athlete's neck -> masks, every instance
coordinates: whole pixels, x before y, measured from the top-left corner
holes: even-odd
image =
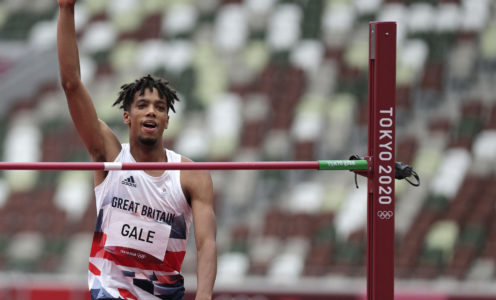
[[[167,162],[167,158],[164,147],[163,147],[161,142],[158,142],[154,145],[145,145],[138,141],[138,142],[134,143],[130,143],[130,151],[136,162]]]

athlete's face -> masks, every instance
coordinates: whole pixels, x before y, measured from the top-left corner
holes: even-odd
[[[159,140],[161,145],[162,134],[165,129],[167,129],[169,120],[167,103],[165,99],[160,98],[158,91],[154,87],[153,91],[146,89],[143,95],[136,94],[133,102],[130,107],[129,112],[124,111],[124,122],[130,127],[130,139],[137,138],[139,142],[145,145],[150,146],[156,145]]]

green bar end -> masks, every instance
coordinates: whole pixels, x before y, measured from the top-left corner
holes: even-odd
[[[319,170],[367,170],[368,166],[368,164],[367,160],[319,160]]]

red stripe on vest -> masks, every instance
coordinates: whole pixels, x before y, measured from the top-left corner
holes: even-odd
[[[127,290],[119,288],[118,289],[118,290],[121,296],[125,298],[126,299],[138,300],[139,299]]]
[[[113,262],[117,265],[142,269],[143,270],[148,270],[168,272],[180,271],[181,265],[185,255],[185,251],[179,252],[166,252],[164,261],[160,261],[154,257],[138,250],[121,247],[113,247],[112,252],[104,250],[103,253],[103,258]]]
[[[95,275],[99,276],[100,274],[101,276],[101,272],[94,264],[93,265],[90,261],[89,264],[89,271]]]
[[[102,232],[95,232],[93,238],[92,245],[90,253],[90,257],[97,257],[101,258],[104,257],[104,246],[106,241],[107,235]]]
[[[179,272],[181,270],[181,266],[184,259],[186,253],[185,251],[175,252],[167,251],[165,256],[165,260],[163,261],[167,262],[168,265]]]

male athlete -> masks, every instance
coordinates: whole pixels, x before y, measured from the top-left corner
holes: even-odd
[[[216,233],[215,215],[213,209],[213,190],[210,174],[206,171],[96,171],[94,179],[97,210],[98,214],[89,263],[89,286],[92,299],[184,299],[184,282],[180,272],[186,248],[190,225],[193,220],[197,253],[197,290],[196,299],[211,299],[217,264],[215,239]],[[57,43],[61,81],[67,100],[70,113],[75,126],[93,161],[102,162],[191,162],[186,158],[163,147],[163,131],[168,128],[169,110],[174,111],[174,102],[178,99],[175,91],[169,86],[167,81],[147,76],[122,86],[119,96],[114,104],[124,109],[123,120],[129,128],[129,144],[121,144],[108,126],[98,118],[89,93],[81,81],[78,52],[74,21],[74,7],[76,0],[58,0],[59,8]]]

